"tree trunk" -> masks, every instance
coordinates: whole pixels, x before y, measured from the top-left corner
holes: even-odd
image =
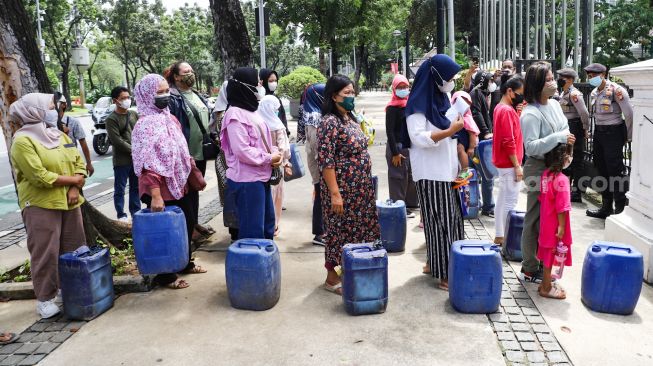
[[[253,61],[253,54],[244,18],[239,0],[210,0],[210,5],[212,12],[214,27],[214,38],[220,53],[219,57],[223,60],[223,69],[226,76],[232,75],[237,67],[252,65]]]
[[[321,71],[323,75],[327,75],[328,77],[328,69],[326,64],[324,48],[320,47],[318,52],[319,64],[320,71]]]
[[[359,94],[361,90],[359,83],[362,70],[364,56],[364,52],[366,52],[366,48],[364,44],[356,46],[356,60],[355,58],[356,67],[354,75],[354,83],[356,87],[356,94]]]
[[[67,110],[72,110],[72,101],[70,93],[70,84],[69,79],[70,69],[68,64],[64,63],[61,64],[62,70],[62,88],[63,94],[67,101]]]

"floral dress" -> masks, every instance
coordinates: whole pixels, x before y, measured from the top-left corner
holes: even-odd
[[[335,169],[336,180],[343,200],[344,214],[339,216],[332,212],[331,203],[331,195],[324,179],[321,179],[321,194],[325,233],[324,237],[325,247],[325,268],[330,269],[340,264],[342,248],[343,244],[371,242],[380,238],[374,188],[372,180],[371,158],[367,150],[367,144],[368,140],[354,119],[347,117],[344,121],[332,114],[324,116],[318,130],[318,160],[321,172],[327,168]]]

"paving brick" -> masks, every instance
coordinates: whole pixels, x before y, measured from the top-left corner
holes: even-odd
[[[50,323],[38,322],[37,322],[30,327],[30,330],[34,332],[42,332],[46,329],[51,325]]]
[[[511,293],[515,299],[530,299],[530,297],[527,292],[523,291],[516,291]]]
[[[535,306],[531,299],[522,299],[516,298],[516,301],[519,306],[524,307],[528,307],[535,308]]]
[[[88,322],[82,321],[73,321],[69,323],[62,329],[70,331],[72,329],[74,329],[79,330],[82,326],[86,324]]]
[[[506,358],[511,362],[517,362],[524,361],[525,357],[525,356],[524,352],[520,351],[506,351]]]
[[[491,321],[493,322],[506,323],[508,322],[508,317],[506,316],[507,315],[494,313],[489,315]]]
[[[523,342],[524,341],[534,341],[535,339],[531,333],[529,332],[515,332],[515,335],[518,340]]]
[[[22,360],[18,365],[21,366],[28,366],[35,365],[39,362],[46,356],[48,355],[44,354],[40,354],[38,355],[31,355]]]
[[[518,279],[514,278],[506,278],[506,283],[510,284],[511,285],[515,285],[520,284],[520,281]]]
[[[493,323],[493,325],[495,332],[507,332],[511,331],[510,325],[506,323]]]
[[[559,351],[555,351],[551,352],[547,352],[546,355],[548,359],[551,363],[563,363],[568,362],[568,360],[564,353]]]
[[[531,326],[529,324],[525,323],[515,323],[511,324],[512,331],[526,332],[531,330]]]
[[[540,348],[537,342],[520,342],[521,348],[525,351],[539,351],[540,349]]]
[[[524,292],[525,290],[525,288],[520,284],[515,284],[513,285],[509,285],[510,290],[514,292],[520,292],[518,291]]]
[[[28,355],[33,353],[41,344],[42,343],[24,343],[19,349],[14,352],[15,354],[19,354]]]
[[[11,344],[5,345],[1,347],[0,348],[0,354],[7,355],[13,354],[15,351],[21,347],[23,343],[16,342]]]
[[[30,342],[44,342],[49,340],[55,333],[53,332],[42,332],[32,338]]]
[[[544,319],[540,316],[527,316],[529,323],[534,324],[543,324],[545,323]]]
[[[22,355],[11,355],[4,359],[5,360],[0,361],[0,366],[12,366],[16,365],[23,360],[26,356]]]
[[[532,366],[533,363],[546,363],[545,352],[536,351],[534,352],[529,352],[527,353],[527,357]]]
[[[529,366],[548,366],[550,365],[546,362],[541,362],[543,363],[537,362],[533,363],[532,361],[530,364],[529,362]]]
[[[503,290],[501,294],[501,299],[513,299],[511,292],[508,290]]]
[[[71,337],[73,333],[68,330],[64,330],[59,332],[54,332],[54,335],[50,338],[50,342],[58,343],[62,343],[70,337]]]
[[[37,335],[41,333],[35,332],[25,332],[21,334],[18,340],[18,342],[24,342],[22,343],[29,341]]]
[[[537,337],[540,342],[556,342],[556,340],[551,334],[541,333],[537,333]]]
[[[567,363],[557,363],[553,364],[553,366],[572,366],[571,364]]]
[[[64,329],[69,323],[69,322],[65,321],[67,322],[58,322],[52,323],[47,329],[46,327],[46,331],[59,331]]]
[[[527,316],[539,316],[540,314],[538,310],[534,308],[524,307],[522,310],[523,314]]]
[[[535,332],[538,333],[545,333],[550,334],[551,332],[551,330],[547,325],[543,324],[534,324],[532,327]]]
[[[504,350],[509,351],[520,351],[521,349],[519,342],[515,341],[511,341],[505,340],[507,341],[501,341],[501,344]]]
[[[561,349],[558,343],[554,342],[542,342],[542,346],[545,351],[560,351]]]
[[[504,341],[505,340],[510,341],[515,340],[515,336],[513,332],[497,332],[497,336],[500,341]]]
[[[509,315],[508,317],[511,323],[525,323],[527,319],[526,318],[525,316],[521,315]]]
[[[517,277],[513,271],[504,271],[503,276],[504,278],[509,279],[513,278],[517,278]]]
[[[504,308],[504,312],[511,315],[521,315],[522,313],[520,308],[516,306],[512,307],[511,305],[510,307],[506,307]]]
[[[50,353],[61,344],[58,343],[46,342],[47,343],[42,343],[40,347],[33,353],[38,354],[44,354],[46,355]]]
[[[8,355],[0,355],[0,361],[4,360],[7,356]]]
[[[501,306],[506,307],[516,307],[517,305],[517,303],[512,299],[501,299]]]

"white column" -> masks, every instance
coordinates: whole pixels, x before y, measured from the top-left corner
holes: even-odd
[[[649,283],[653,283],[653,170],[649,159],[653,156],[653,146],[650,142],[653,138],[653,59],[645,61],[611,69],[611,74],[622,78],[627,85],[634,90],[634,97],[631,101],[634,107],[632,153],[630,183],[630,190],[627,194],[630,203],[621,214],[611,216],[606,220],[605,229],[605,240],[620,242],[632,245],[644,255],[644,280]]]

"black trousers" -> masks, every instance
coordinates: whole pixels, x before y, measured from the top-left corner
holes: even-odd
[[[194,220],[197,225],[199,218],[199,192],[191,189],[188,194],[191,200]],[[195,161],[196,166],[201,172],[203,177],[205,176],[207,164],[207,160],[203,160],[199,161]]]
[[[189,262],[186,267],[182,272],[193,268],[195,265],[192,260],[191,243],[193,230],[197,221],[194,219],[190,192],[178,200],[174,200],[164,201],[165,206],[178,206],[183,211],[186,222],[188,242],[189,254]],[[154,282],[160,285],[166,285],[173,282],[177,279],[177,274],[173,273],[166,274],[160,274],[155,277]],[[141,201],[150,209],[152,198],[150,195],[145,194],[141,196]]]
[[[616,205],[624,205],[626,202],[626,193],[628,190],[628,184],[625,166],[623,149],[627,138],[627,132],[625,124],[623,123],[619,125],[601,126],[595,126],[594,139],[593,158],[600,177],[604,179],[605,187],[601,192],[604,204],[611,208],[613,200]]]
[[[576,139],[573,150],[574,157],[570,167],[563,172],[569,177],[571,184],[572,192],[584,192],[586,188],[581,186],[581,179],[584,174],[583,163],[585,140],[585,131],[580,119],[572,119],[568,121],[570,132],[574,135]]]
[[[320,183],[314,184],[315,190],[315,198],[313,203],[312,222],[312,234],[318,236],[324,235],[323,220],[322,211],[321,192],[321,188]]]

